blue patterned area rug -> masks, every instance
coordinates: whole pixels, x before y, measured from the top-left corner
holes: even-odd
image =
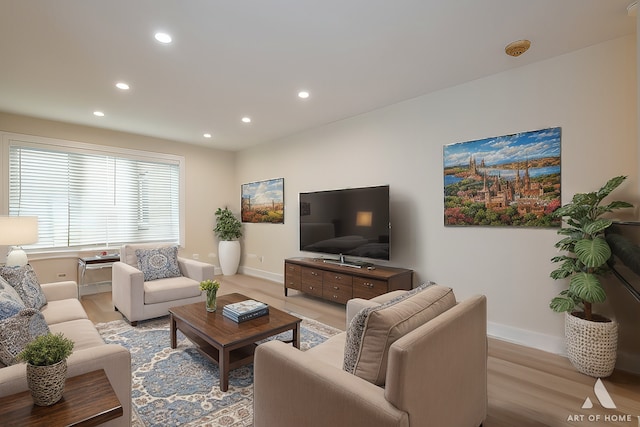
[[[95,325],[106,343],[120,344],[130,350],[132,359],[132,426],[251,426],[253,422],[253,364],[230,371],[228,392],[222,392],[219,388],[219,371],[217,366],[199,353],[184,335],[178,330],[178,345],[176,349],[170,349],[169,322],[168,317],[138,323],[138,327],[132,327],[124,320]],[[301,350],[306,350],[324,341],[329,337],[341,331],[313,320],[298,316],[303,319],[301,326]],[[291,331],[278,335],[276,339],[291,339]]]

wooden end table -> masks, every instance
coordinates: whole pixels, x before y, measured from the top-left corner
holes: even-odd
[[[34,404],[30,392],[26,391],[0,398],[0,424],[4,426],[79,426],[86,427],[95,426],[123,415],[123,409],[108,379],[104,370],[101,369],[73,377],[67,377],[62,399],[58,402],[50,406],[38,406]]]
[[[229,371],[252,362],[255,349],[256,342],[289,330],[293,331],[292,343],[296,348],[300,348],[300,327],[301,319],[273,307],[269,307],[269,314],[245,322],[237,323],[221,314],[225,305],[251,299],[243,295],[235,293],[217,297],[217,311],[207,313],[204,302],[169,308],[170,318],[170,330],[171,348],[176,348],[177,342],[177,330],[179,330],[192,341],[200,352],[219,366],[221,391],[227,391],[229,382]]]

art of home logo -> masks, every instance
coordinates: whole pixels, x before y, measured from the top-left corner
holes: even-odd
[[[567,421],[579,422],[607,422],[621,424],[637,422],[640,427],[640,415],[633,416],[629,414],[598,413],[594,414],[570,414],[567,419]],[[610,395],[601,379],[599,377],[594,386],[594,392],[600,407],[606,409],[617,409],[616,405]],[[598,406],[593,403],[591,399],[587,396],[581,408],[584,409],[592,409]]]

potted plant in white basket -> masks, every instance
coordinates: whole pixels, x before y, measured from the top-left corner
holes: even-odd
[[[63,393],[67,370],[66,360],[71,354],[75,343],[68,338],[64,337],[62,333],[54,334],[49,333],[37,337],[25,346],[22,352],[18,355],[18,359],[26,362],[27,381],[34,403],[39,406],[49,406],[59,401]]]
[[[634,207],[625,201],[614,201],[602,206],[602,201],[625,180],[625,175],[611,178],[602,188],[595,192],[575,194],[571,202],[554,211],[555,216],[563,218],[567,226],[558,230],[558,234],[565,236],[554,245],[568,254],[553,257],[552,261],[561,265],[549,275],[554,279],[569,279],[569,286],[551,301],[550,308],[557,312],[565,312],[565,333],[568,357],[579,372],[595,377],[607,377],[614,371],[617,352],[618,327],[617,322],[592,312],[592,305],[606,301],[606,293],[599,278],[611,271],[607,263],[611,256],[611,249],[605,238],[605,230],[612,225],[612,221],[601,216],[618,209]]]
[[[215,213],[216,221],[216,226],[213,231],[219,239],[219,258],[222,271],[224,275],[232,275],[236,274],[240,260],[240,251],[241,253],[240,243],[237,239],[242,236],[241,223],[228,208],[222,209],[219,207]]]

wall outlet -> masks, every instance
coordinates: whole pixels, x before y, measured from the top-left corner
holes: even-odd
[[[261,264],[262,263],[264,262],[264,256],[259,256],[259,258],[258,258]]]
[[[192,257],[192,259],[197,260],[199,260],[199,254],[195,253],[197,254],[193,254]]]

